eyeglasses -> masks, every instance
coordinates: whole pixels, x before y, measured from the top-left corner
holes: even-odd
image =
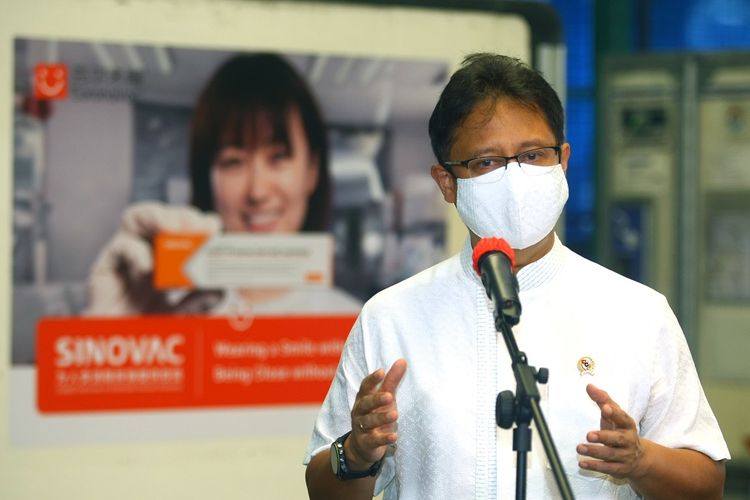
[[[462,178],[469,178],[476,182],[495,182],[502,176],[487,176],[485,175],[501,168],[503,176],[508,164],[515,159],[523,172],[528,175],[541,175],[549,172],[551,167],[558,165],[561,160],[561,146],[549,146],[525,151],[513,156],[493,156],[479,157],[466,160],[444,162],[443,166],[454,176]],[[465,170],[460,175],[455,171],[455,167],[461,167]]]

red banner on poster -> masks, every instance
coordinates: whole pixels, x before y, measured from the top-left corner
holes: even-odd
[[[320,403],[324,398],[334,374],[344,342],[357,316],[343,316],[277,317],[255,317],[250,324],[239,325],[231,318],[181,317],[148,317],[104,319],[58,318],[40,320],[37,333],[38,375],[37,384],[38,406],[41,413],[184,407],[239,406]]]

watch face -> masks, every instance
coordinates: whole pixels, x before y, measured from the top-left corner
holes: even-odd
[[[336,443],[333,443],[331,447],[330,454],[330,458],[332,470],[335,475],[339,475],[339,451]]]

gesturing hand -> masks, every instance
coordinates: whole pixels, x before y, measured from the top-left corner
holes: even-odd
[[[345,442],[347,460],[351,469],[356,470],[364,470],[384,456],[387,447],[397,441],[396,424],[398,417],[395,394],[397,388],[405,373],[407,365],[405,359],[398,359],[391,367],[386,374],[383,369],[377,370],[363,379],[351,412],[351,419],[352,431],[349,437]]]
[[[644,450],[640,441],[635,421],[611,399],[608,393],[589,383],[586,388],[588,395],[599,406],[601,413],[600,430],[588,432],[586,438],[589,443],[578,445],[576,452],[598,460],[583,460],[578,463],[582,468],[605,473],[617,478],[635,479],[643,476],[643,458]]]

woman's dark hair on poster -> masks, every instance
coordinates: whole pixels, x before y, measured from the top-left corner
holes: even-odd
[[[269,126],[272,141],[283,143],[290,149],[289,127],[290,113],[299,112],[310,155],[318,164],[318,183],[310,198],[302,231],[321,231],[327,229],[330,209],[330,182],[328,168],[328,146],[325,125],[317,103],[306,82],[284,58],[276,54],[235,55],[220,66],[201,93],[194,110],[190,134],[190,170],[192,189],[192,204],[204,211],[213,210],[214,206],[211,184],[210,170],[217,154],[223,146],[232,145],[254,149]]]

